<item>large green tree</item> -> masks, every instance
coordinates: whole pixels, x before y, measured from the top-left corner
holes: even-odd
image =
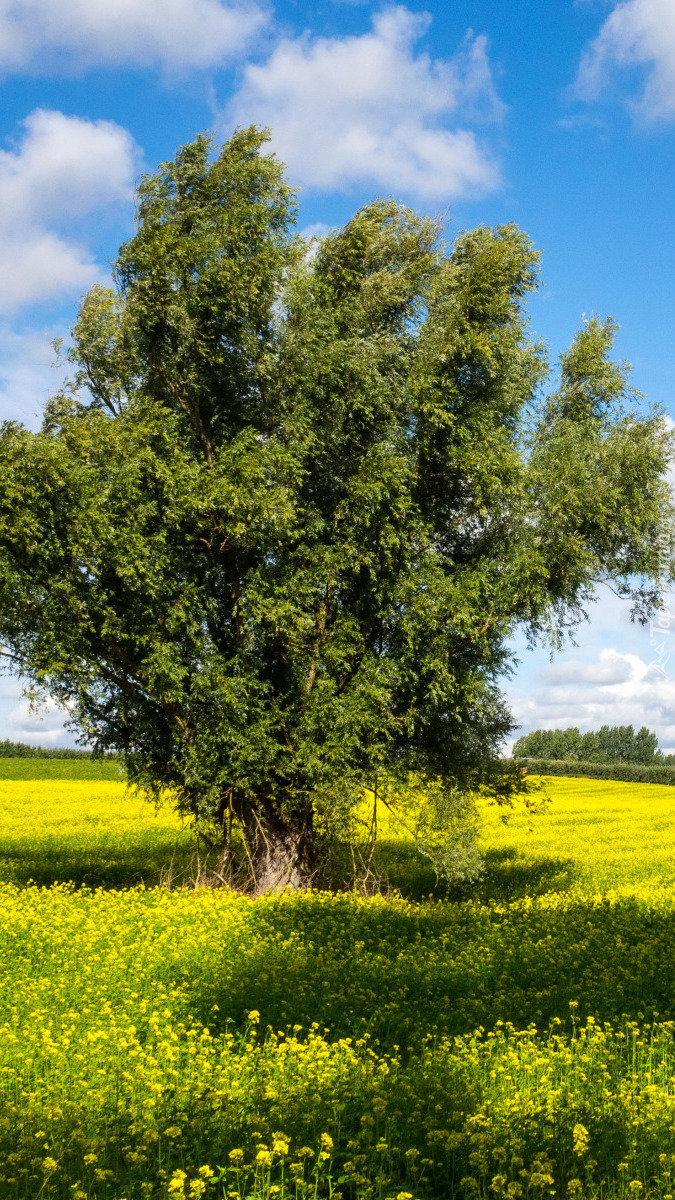
[[[548,398],[540,394],[548,369],[544,348],[529,338],[522,304],[536,282],[537,254],[517,227],[477,228],[445,247],[435,223],[390,200],[368,204],[344,227],[310,248],[293,232],[294,198],[258,130],[239,130],[215,157],[208,139],[199,138],[139,185],[137,231],[119,252],[112,290],[96,287],[85,297],[72,337],[73,387],[49,402],[40,432],[5,423],[0,436],[0,638],[20,675],[68,705],[75,725],[100,748],[122,751],[132,781],[171,790],[183,812],[243,829],[258,888],[301,882],[311,875],[317,818],[330,826],[378,774],[405,779],[410,771],[461,789],[482,781],[511,722],[498,685],[509,664],[508,640],[517,628],[555,636],[578,620],[600,579],[631,595],[641,618],[658,602],[659,534],[670,513],[664,471],[671,445],[661,417],[634,408],[624,368],[610,359],[613,325],[591,319],[563,358],[559,386]]]

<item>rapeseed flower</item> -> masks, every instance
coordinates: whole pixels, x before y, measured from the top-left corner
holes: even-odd
[[[521,1200],[549,1197],[672,1200],[675,1168],[675,1054],[672,950],[675,927],[675,870],[661,850],[675,845],[671,790],[558,779],[551,784],[552,803],[527,840],[515,826],[486,826],[483,843],[494,848],[502,894],[488,896],[479,888],[462,898],[434,902],[326,893],[249,898],[224,891],[136,887],[114,890],[57,882],[49,887],[20,883],[17,865],[41,817],[49,828],[39,853],[57,869],[79,860],[111,864],[132,842],[133,821],[120,783],[95,785],[91,811],[84,792],[26,782],[13,784],[0,825],[0,958],[0,1197],[49,1200],[325,1200],[341,1191],[345,1200],[433,1200],[437,1197]],[[136,796],[136,818],[145,831],[155,818]],[[519,863],[536,885],[517,893]],[[516,830],[515,857],[499,857]]]

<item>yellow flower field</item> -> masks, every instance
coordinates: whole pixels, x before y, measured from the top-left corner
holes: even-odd
[[[68,779],[0,779],[0,879],[21,882],[51,883],[66,880],[80,884],[118,886],[142,881],[159,882],[161,874],[172,866],[185,868],[194,852],[192,839],[168,806],[157,812],[141,795],[126,795],[125,784],[120,781]]]
[[[191,842],[169,809],[158,812],[115,782],[2,780],[0,793],[0,1197],[138,1200],[143,1197],[272,1198],[494,1198],[654,1196],[669,1200],[675,1195],[675,909],[673,869],[675,789],[558,778],[549,782],[550,804],[543,816],[515,815],[505,826],[489,808],[484,833],[485,875],[466,894],[431,900],[316,893],[251,899],[223,891],[154,885],[190,870]],[[386,830],[379,852],[381,873],[423,895],[424,864],[416,880],[412,848]]]
[[[489,813],[485,840],[494,861],[502,854],[504,862],[519,863],[534,873],[539,862],[543,875],[567,890],[572,886],[587,891],[610,892],[614,895],[639,896],[652,903],[659,893],[675,893],[675,788],[666,786],[556,777],[548,780],[544,788],[552,800],[544,819],[528,817],[527,813],[514,813],[507,825],[500,821],[494,807]]]

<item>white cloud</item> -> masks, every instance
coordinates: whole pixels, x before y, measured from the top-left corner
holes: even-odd
[[[315,222],[304,227],[299,231],[301,236],[307,241],[317,240],[320,241],[324,239],[330,230],[330,226],[323,222]]]
[[[54,233],[35,228],[13,242],[4,239],[0,240],[0,274],[4,285],[0,294],[0,312],[8,313],[33,303],[51,299],[63,293],[83,292],[97,279],[99,272],[85,247],[65,240]]]
[[[64,236],[58,227],[74,222],[113,203],[132,200],[136,152],[129,132],[109,121],[90,121],[48,110],[36,110],[26,119],[23,139],[15,149],[0,151],[0,274],[3,284],[0,294],[0,313],[6,314],[27,305],[81,292],[102,275],[89,250],[75,238]]]
[[[588,662],[571,659],[552,664],[546,675],[549,684],[559,684],[572,683],[576,685],[583,684],[610,685],[624,682],[631,677],[633,656],[619,653],[611,648],[601,652],[599,660]]]
[[[635,728],[645,725],[657,733],[661,747],[667,749],[675,745],[675,659],[660,663],[631,652],[625,653],[613,648],[606,648],[593,660],[569,660],[539,670],[539,685],[526,696],[516,697],[512,703],[513,713],[523,732],[538,728],[562,728],[575,726],[584,731],[610,725],[632,724]]]
[[[582,58],[575,87],[576,93],[580,98],[590,100],[598,98],[614,77],[617,68],[641,67],[647,73],[641,94],[630,102],[635,114],[647,120],[675,117],[675,3],[671,0],[625,0],[615,7],[604,23],[597,37],[587,48]]]
[[[0,700],[18,699],[23,696],[23,688],[19,679],[12,675],[2,677],[2,681],[0,684]]]
[[[59,73],[100,65],[162,66],[171,70],[213,67],[239,53],[264,22],[265,15],[259,6],[250,0],[228,5],[216,0],[62,0],[57,4],[52,0],[0,0],[0,71],[10,72],[29,69]]]
[[[6,719],[6,735],[10,740],[48,746],[58,744],[64,744],[73,739],[65,729],[66,711],[52,702],[47,703],[36,712],[32,712],[28,700],[22,698],[19,703],[10,711]]]
[[[60,364],[60,369],[53,368],[56,356],[52,344],[55,337],[65,335],[67,331],[63,328],[15,330],[7,323],[0,322],[0,420],[17,420],[30,427],[36,428],[40,422],[43,407],[47,399],[57,391],[67,372],[67,364]]]
[[[306,226],[299,231],[301,235],[308,244],[308,249],[306,255],[306,259],[310,261],[315,258],[320,247],[321,243],[328,233],[330,228],[325,222],[316,222]]]
[[[74,733],[65,728],[69,713],[49,698],[37,711],[32,711],[30,703],[24,694],[24,682],[5,667],[0,669],[0,740],[8,739],[35,745],[40,744],[46,746],[72,746],[77,744]]]
[[[485,38],[469,34],[455,57],[440,61],[415,51],[415,44],[427,30],[431,18],[399,6],[385,9],[374,17],[372,31],[356,37],[282,39],[264,64],[247,64],[240,89],[226,109],[227,124],[263,123],[272,129],[274,149],[289,166],[292,179],[315,189],[348,189],[361,184],[408,194],[427,200],[441,201],[462,195],[482,195],[498,186],[500,172],[467,123],[500,119],[503,109],[494,87]]]

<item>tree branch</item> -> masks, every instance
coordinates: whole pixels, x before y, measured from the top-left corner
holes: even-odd
[[[333,592],[333,583],[329,582],[326,586],[322,603],[317,614],[314,629],[314,634],[311,646],[311,653],[310,664],[304,690],[306,698],[310,696],[315,684],[318,668],[319,653],[326,633],[329,610]]]

